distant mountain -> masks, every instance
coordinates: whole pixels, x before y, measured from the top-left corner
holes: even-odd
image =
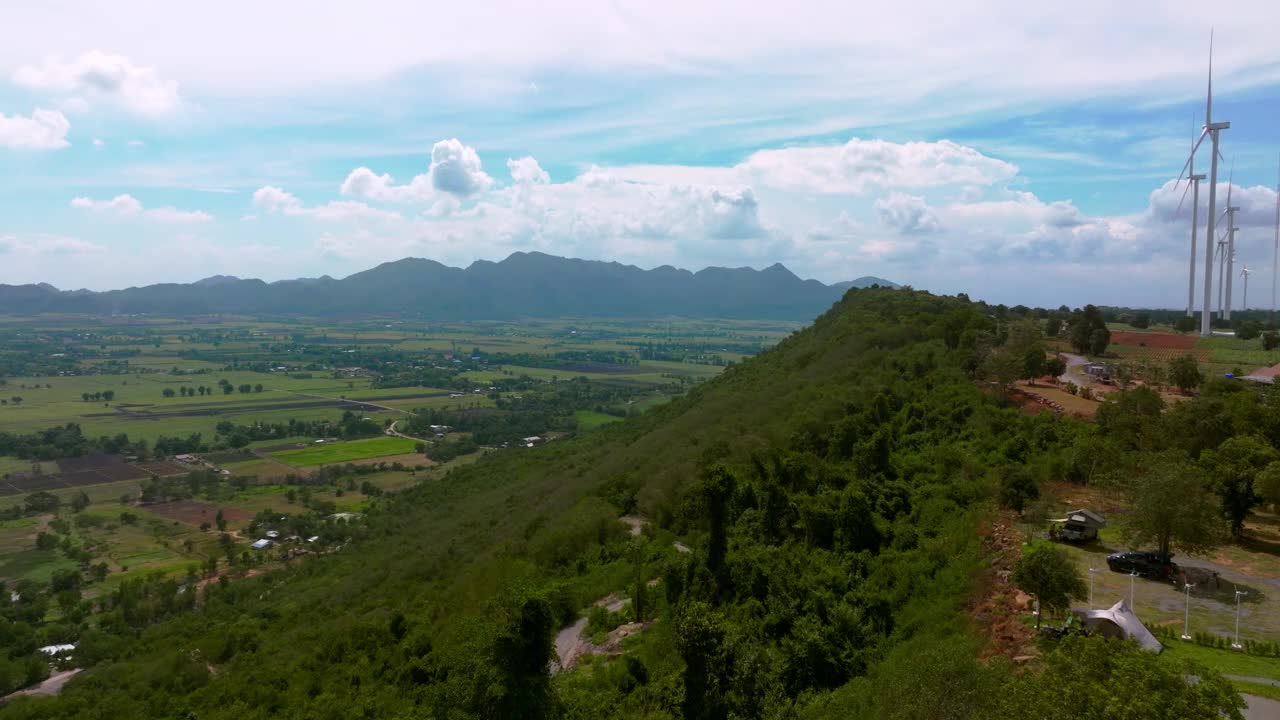
[[[828,308],[851,287],[898,286],[871,276],[829,286],[815,280],[802,280],[779,263],[765,269],[708,267],[696,273],[667,266],[647,270],[617,263],[563,258],[539,253],[516,252],[501,262],[477,261],[464,270],[426,259],[404,258],[337,280],[328,276],[273,282],[218,275],[189,284],[161,284],[103,292],[61,291],[46,284],[14,286],[0,284],[0,308],[9,313],[66,312],[96,314],[156,314],[174,316],[218,314],[333,316],[396,315],[437,319],[497,319],[521,317],[652,317],[664,315],[774,319],[810,319]]]
[[[853,288],[867,288],[875,286],[886,287],[895,289],[902,287],[898,284],[875,276],[864,276],[851,281],[835,283],[830,286],[843,292]]]

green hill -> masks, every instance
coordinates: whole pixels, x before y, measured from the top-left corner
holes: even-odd
[[[101,629],[84,633],[77,659],[92,666],[54,699],[16,701],[0,711],[0,718],[540,718],[1059,717],[1057,688],[1069,686],[1084,696],[1106,683],[1112,668],[1142,667],[1142,699],[1210,693],[1222,686],[1207,673],[1196,689],[1176,690],[1146,659],[1113,643],[1080,645],[1079,656],[1111,663],[1059,663],[1049,680],[1014,680],[1003,664],[977,664],[978,629],[965,613],[981,558],[977,531],[1003,475],[1016,466],[1041,471],[1070,447],[1081,426],[1049,416],[1027,417],[983,392],[965,372],[990,321],[968,302],[903,290],[855,290],[804,331],[651,413],[533,450],[494,455],[380,503],[346,546],[333,554],[294,561],[287,570],[209,587],[203,609],[172,610],[176,588],[107,600]],[[589,656],[574,670],[551,675],[553,633],[585,614],[597,641],[625,619],[644,623],[614,656]],[[591,606],[610,592],[632,600],[618,615]],[[634,537],[619,517],[641,515],[651,523]],[[135,621],[149,611],[170,618],[153,626]],[[1191,717],[1204,707],[1189,700],[1179,706]]]

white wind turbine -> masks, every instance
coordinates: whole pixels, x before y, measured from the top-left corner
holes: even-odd
[[[1225,267],[1225,303],[1222,307],[1222,318],[1230,321],[1233,301],[1232,281],[1234,274],[1235,248],[1234,240],[1235,232],[1239,229],[1236,225],[1236,216],[1240,208],[1231,204],[1234,171],[1229,172],[1227,207],[1223,214],[1227,222],[1226,236],[1226,249],[1224,257]]]
[[[1278,168],[1278,176],[1276,190],[1276,213],[1275,236],[1273,248],[1272,300],[1271,305],[1272,316],[1276,311],[1277,297],[1277,276],[1280,276],[1280,168]]]
[[[1247,311],[1248,307],[1247,302],[1248,278],[1252,272],[1246,264],[1241,271],[1241,276],[1243,284],[1243,297],[1241,309],[1242,312]]]
[[[1179,213],[1189,191],[1192,195],[1191,240],[1189,266],[1188,299],[1186,311],[1188,317],[1194,317],[1195,297],[1194,299],[1197,244],[1199,195],[1199,189],[1200,181],[1205,179],[1205,175],[1194,173],[1194,154],[1197,142],[1193,139],[1191,156],[1188,161],[1189,183],[1181,199],[1175,216]],[[1211,238],[1207,238],[1206,243],[1211,245]]]
[[[1203,307],[1201,317],[1201,336],[1211,336],[1212,270],[1214,246],[1212,241],[1215,237],[1217,174],[1218,168],[1220,131],[1231,127],[1229,122],[1212,122],[1212,56],[1213,36],[1211,31],[1209,74],[1205,119],[1205,123],[1179,178],[1191,169],[1195,153],[1206,137],[1210,138],[1212,147],[1211,164],[1209,180],[1209,202],[1206,235],[1205,281],[1203,291]]]

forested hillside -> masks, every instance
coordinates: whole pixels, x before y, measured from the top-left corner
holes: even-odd
[[[1203,668],[1171,669],[1121,643],[1073,639],[1019,676],[1001,659],[979,664],[980,630],[966,612],[983,559],[978,538],[1002,487],[1074,471],[1076,441],[1093,437],[1093,428],[1052,415],[1022,415],[969,375],[1000,330],[975,304],[906,290],[854,290],[804,331],[651,413],[528,452],[497,455],[381,502],[347,546],[334,554],[297,561],[285,571],[208,586],[204,605],[139,631],[119,632],[113,609],[86,622],[103,626],[83,634],[77,661],[90,667],[57,698],[15,701],[0,711],[0,718],[769,718],[1204,717],[1235,706],[1231,689]],[[572,670],[551,674],[554,632],[588,612],[598,635],[630,619],[639,624],[617,658],[589,657]],[[632,602],[614,616],[590,606],[612,592]],[[1116,682],[1133,695],[1118,707],[1103,689]],[[622,515],[649,519],[643,532],[632,536]],[[1194,687],[1180,681],[1185,671],[1202,677]]]

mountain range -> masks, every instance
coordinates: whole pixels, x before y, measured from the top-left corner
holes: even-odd
[[[697,272],[664,266],[648,270],[618,263],[564,258],[536,252],[516,252],[500,262],[478,261],[463,269],[420,258],[403,258],[337,280],[328,276],[270,282],[219,275],[188,284],[162,284],[99,292],[85,290],[63,291],[45,283],[13,286],[0,284],[0,312],[16,314],[49,313],[199,315],[217,314],[329,316],[395,315],[439,319],[498,319],[522,317],[652,317],[665,315],[771,319],[811,319],[828,308],[852,287],[898,286],[874,276],[828,285],[815,280],[802,280],[779,263],[764,269],[709,267]]]

